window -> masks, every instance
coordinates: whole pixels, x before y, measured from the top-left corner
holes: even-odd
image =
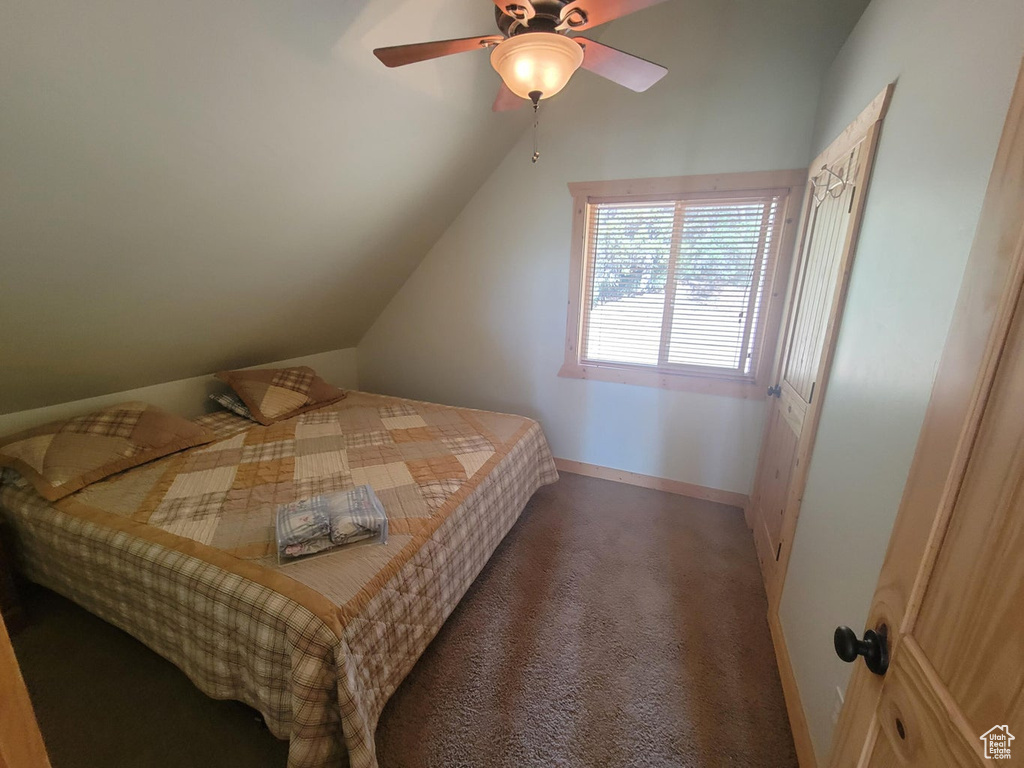
[[[798,198],[807,177],[804,171],[571,184],[575,213],[566,359],[561,375],[746,396],[764,396],[781,313],[781,294],[794,241],[792,198]]]

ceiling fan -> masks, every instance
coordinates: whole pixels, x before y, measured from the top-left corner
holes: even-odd
[[[667,73],[667,68],[584,37],[570,37],[568,33],[589,29],[664,1],[660,0],[494,0],[497,25],[501,34],[378,48],[373,53],[389,68],[473,50],[491,49],[490,60],[503,82],[492,108],[495,112],[518,108],[527,98],[535,104],[560,92],[579,66],[637,92],[645,91]]]

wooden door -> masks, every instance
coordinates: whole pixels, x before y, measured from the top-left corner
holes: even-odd
[[[0,768],[49,768],[50,765],[37,724],[33,709],[4,623],[0,617]]]
[[[892,654],[890,668],[883,678],[858,665],[850,685],[828,763],[832,768],[1024,765],[1024,386],[1024,72],[1022,68],[999,149],[955,315],[869,617],[869,627],[886,627]],[[1000,747],[1008,747],[1009,756],[990,754]]]
[[[993,382],[992,389],[947,522],[938,515],[934,539],[942,538],[927,574],[918,579],[919,602],[902,624],[900,642],[883,686],[875,715],[881,736],[870,749],[867,766],[919,766],[929,768],[982,765],[982,735],[994,727],[1006,726],[1011,736],[1015,730],[1020,738],[1018,761],[1005,764],[1024,765],[1024,485],[1024,409],[1020,400],[1024,389],[1024,305],[1018,304],[1010,337]]]
[[[841,314],[880,125],[892,94],[892,85],[880,94],[846,131],[812,164],[801,225],[801,243],[795,266],[795,281],[787,311],[786,328],[779,353],[773,389],[769,391],[768,412],[755,484],[746,518],[752,530],[770,604],[774,607],[780,593],[800,505]]]

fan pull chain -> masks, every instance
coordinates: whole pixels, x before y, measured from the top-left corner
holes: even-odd
[[[534,109],[533,140],[533,152],[531,160],[534,164],[538,161],[540,154],[538,147],[538,132],[539,118],[537,106],[535,104]]]
[[[529,95],[533,104],[534,115],[533,132],[533,153],[530,161],[535,164],[539,160],[540,154],[538,147],[539,108],[539,101],[542,94],[538,91],[532,91]]]

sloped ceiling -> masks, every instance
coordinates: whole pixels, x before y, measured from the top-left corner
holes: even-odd
[[[36,0],[8,5],[0,25],[0,267],[0,413],[354,344],[530,119],[526,113],[495,115],[489,109],[499,82],[483,51],[399,70],[385,69],[370,53],[376,46],[494,32],[493,6],[483,0]]]
[[[493,32],[493,5],[483,0],[35,0],[8,7],[0,31],[0,412],[8,412],[355,344],[439,236],[529,123],[528,111],[493,115],[489,108],[498,84],[484,51],[389,71],[372,57],[373,47]],[[796,3],[818,18],[823,51],[834,54],[868,0],[772,0],[789,8]],[[652,37],[670,36],[673,30],[654,27]],[[513,205],[509,214],[510,232],[517,226]]]

